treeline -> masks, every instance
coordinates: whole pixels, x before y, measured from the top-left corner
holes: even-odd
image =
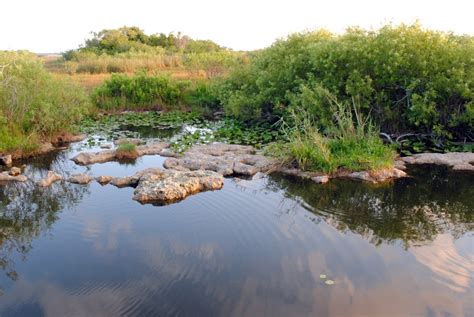
[[[62,71],[70,74],[81,73],[99,74],[108,73],[131,73],[144,70],[148,72],[153,72],[165,69],[184,69],[201,76],[200,71],[204,73],[202,77],[211,78],[225,74],[231,67],[247,62],[247,52],[235,52],[219,45],[209,40],[196,40],[180,33],[171,33],[167,35],[163,33],[147,35],[137,27],[123,27],[118,29],[106,29],[93,34],[93,38],[86,40],[80,48],[63,52],[61,60],[50,63],[50,68],[56,71]]]
[[[167,35],[163,33],[159,33],[148,35],[142,30],[136,26],[130,27],[125,26],[118,29],[105,29],[99,32],[93,32],[93,37],[86,40],[84,44],[77,50],[71,50],[63,53],[63,57],[67,60],[73,59],[78,52],[90,52],[99,55],[105,54],[112,55],[129,52],[158,52],[175,53],[179,52],[184,53],[202,53],[215,52],[226,49],[209,40],[196,40],[189,37],[178,32],[177,34],[171,33]]]

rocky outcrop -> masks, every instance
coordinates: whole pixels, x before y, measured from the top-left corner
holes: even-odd
[[[317,183],[323,184],[329,182],[330,177],[327,175],[323,173],[319,172],[309,172],[294,168],[287,168],[281,167],[275,170],[278,172],[286,175],[295,176],[304,179],[311,180]]]
[[[407,157],[403,157],[403,161],[407,164],[426,164],[445,165],[450,167],[454,170],[474,171],[474,153],[454,152],[449,153],[426,153],[416,154],[412,156]]]
[[[388,180],[400,178],[407,177],[407,174],[403,171],[396,168],[388,168],[375,171],[364,171],[354,172],[347,174],[340,175],[350,179],[364,181],[373,183],[377,183],[384,182]]]
[[[78,142],[83,141],[86,137],[86,135],[84,134],[79,134],[77,135],[66,133],[62,134],[61,134],[55,137],[52,141],[53,144],[61,144]]]
[[[84,152],[77,155],[72,159],[76,164],[83,165],[88,165],[96,163],[103,163],[111,161],[117,160],[116,150],[104,150],[106,151],[94,152]],[[160,153],[163,149],[168,147],[170,145],[166,143],[153,143],[151,144],[137,146],[136,149],[138,156],[149,155],[155,155]]]
[[[8,174],[10,173],[7,172],[4,172],[0,173],[0,182],[7,182],[13,181],[24,182],[28,180],[26,176],[22,175],[18,175],[14,176]]]
[[[206,170],[213,171],[225,176],[236,175],[242,175],[251,176],[261,171],[267,171],[274,165],[272,160],[256,152],[254,148],[250,146],[222,144],[221,142],[207,145],[195,145],[181,157],[177,158],[168,158],[164,163],[164,167],[168,169],[187,171]]]
[[[112,179],[112,176],[100,176],[96,178],[96,180],[99,184],[104,185],[108,184]]]
[[[212,171],[198,170],[200,171],[164,171],[160,173],[145,174],[141,177],[137,187],[134,192],[133,199],[143,203],[167,203],[181,200],[192,194],[204,191],[222,189],[224,182],[222,175]]]
[[[68,182],[76,184],[87,184],[91,182],[93,178],[93,177],[90,176],[85,174],[76,174],[74,175],[73,175],[68,178]]]
[[[222,175],[212,171],[206,171],[202,170],[196,171],[187,171],[165,170],[158,168],[151,168],[138,172],[131,176],[113,178],[109,183],[118,187],[136,187],[134,194],[133,199],[143,203],[152,203],[163,204],[181,200],[192,194],[208,190],[214,190],[222,188],[224,180]]]
[[[51,185],[51,184],[55,182],[63,179],[63,177],[61,175],[57,174],[52,171],[48,171],[47,176],[47,177],[43,179],[38,182],[38,186],[43,187],[47,187]]]
[[[116,145],[127,144],[142,145],[146,143],[144,140],[135,138],[120,138],[122,139],[115,140],[114,143]]]
[[[4,155],[0,154],[0,166],[5,166],[10,167],[12,164],[12,155]]]

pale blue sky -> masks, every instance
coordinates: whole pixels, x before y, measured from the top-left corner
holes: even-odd
[[[0,49],[26,49],[37,52],[58,52],[77,47],[88,35],[90,31],[97,31],[106,28],[115,28],[125,25],[142,27],[147,33],[179,31],[196,38],[213,40],[222,45],[236,49],[257,49],[270,45],[276,38],[283,37],[293,32],[323,27],[339,33],[348,26],[357,25],[367,28],[377,28],[388,22],[401,22],[412,23],[418,18],[423,26],[460,33],[474,34],[473,1],[461,0],[440,1],[436,0],[398,0],[394,1],[380,0],[295,0],[287,1],[279,0],[269,1],[247,0],[201,0],[197,1],[187,0],[154,1],[138,0],[116,0],[112,1],[90,0],[73,1],[49,0],[4,0],[1,5],[0,32]]]

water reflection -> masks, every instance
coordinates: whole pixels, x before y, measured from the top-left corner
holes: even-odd
[[[432,241],[440,234],[447,232],[457,238],[474,229],[474,182],[474,174],[452,173],[444,168],[429,168],[413,169],[408,172],[413,178],[402,179],[390,184],[376,185],[336,180],[322,186],[283,177],[271,177],[268,184],[269,189],[275,191],[283,190],[286,197],[299,200],[305,208],[317,216],[312,220],[317,222],[323,219],[341,231],[352,231],[364,237],[376,245],[401,241],[406,248]]]
[[[409,172],[416,177],[381,186],[341,181],[335,181],[323,186],[276,176],[256,181],[236,181],[227,179],[223,190],[195,195],[177,204],[161,207],[139,204],[131,200],[133,189],[91,184],[87,186],[59,183],[45,189],[36,188],[31,183],[0,186],[0,248],[3,274],[0,281],[5,290],[0,302],[0,314],[10,316],[120,316],[164,316],[168,315],[201,316],[402,316],[440,316],[444,315],[467,316],[472,312],[472,282],[473,175],[452,174],[442,169],[422,169]],[[86,171],[92,175],[130,175],[142,168],[161,164],[162,158],[144,157],[130,166],[111,162],[88,168],[75,166],[68,160],[77,150],[59,152],[46,159],[32,160],[27,168],[29,177],[39,180],[50,168],[65,174]],[[327,274],[336,284],[328,287],[319,275]]]

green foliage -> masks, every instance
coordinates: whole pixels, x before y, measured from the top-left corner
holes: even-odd
[[[121,152],[136,152],[136,145],[132,143],[122,143],[124,144],[120,144],[117,148],[116,151]]]
[[[173,80],[169,76],[159,75],[148,75],[144,72],[139,72],[133,76],[121,74],[113,74],[111,78],[95,89],[92,94],[92,100],[98,108],[108,111],[125,110],[191,110],[203,113],[219,109],[219,103],[213,91],[213,87],[209,83],[203,82],[196,82]]]
[[[370,114],[374,121],[384,132],[397,133],[412,131],[445,135],[460,138],[467,136],[472,139],[474,127],[473,105],[474,101],[474,38],[470,36],[457,36],[452,34],[426,30],[416,25],[386,26],[377,31],[367,31],[356,28],[348,29],[343,35],[334,35],[324,31],[291,35],[288,39],[278,41],[269,48],[255,54],[249,65],[236,69],[222,85],[219,96],[227,113],[246,120],[258,117],[264,119],[284,116],[287,110],[293,107],[303,108],[316,117],[318,127],[326,129],[332,118],[326,99],[320,92],[321,86],[343,101],[356,100],[361,106],[360,111],[366,115]]]
[[[394,149],[383,144],[376,130],[368,119],[364,119],[355,105],[353,110],[347,103],[340,103],[334,98],[330,100],[333,109],[335,125],[331,125],[326,134],[321,133],[313,117],[304,109],[292,110],[289,115],[292,120],[291,127],[284,122],[283,127],[288,139],[288,143],[270,145],[266,150],[267,154],[278,157],[288,164],[295,165],[303,170],[330,173],[335,173],[340,169],[353,171],[366,170],[375,170],[392,166],[395,154]]]
[[[0,151],[11,151],[15,150],[30,151],[36,147],[39,141],[53,136],[57,133],[70,130],[75,122],[90,110],[90,103],[83,90],[70,81],[57,80],[44,70],[42,63],[32,54],[24,52],[0,52]]]

